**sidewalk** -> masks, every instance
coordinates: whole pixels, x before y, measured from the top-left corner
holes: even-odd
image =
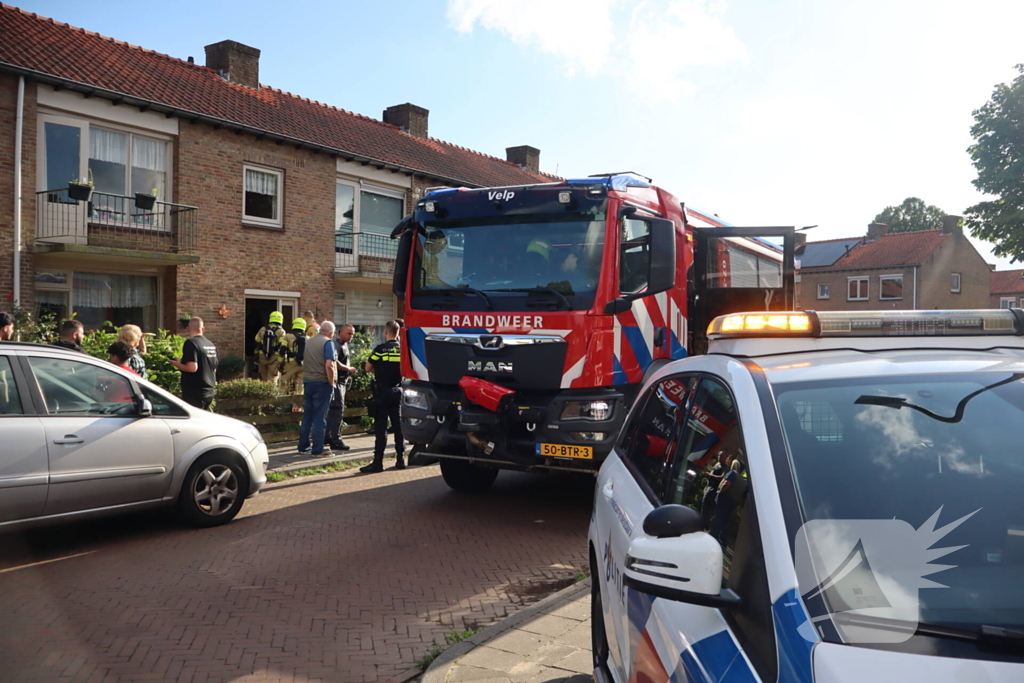
[[[347,451],[335,451],[331,457],[315,457],[310,454],[298,454],[296,442],[268,445],[269,461],[269,467],[268,472],[285,472],[326,465],[333,463],[354,460],[367,460],[372,459],[374,444],[374,435],[354,434],[345,438],[345,443],[352,448]],[[393,435],[388,434],[388,447],[385,453],[385,458],[394,459]]]
[[[591,683],[593,667],[591,649],[590,589],[592,581],[588,578],[549,597],[447,649],[430,665],[420,683]]]

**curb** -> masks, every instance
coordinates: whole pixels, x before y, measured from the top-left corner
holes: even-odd
[[[455,644],[442,652],[431,664],[424,673],[420,683],[446,683],[450,670],[455,663],[475,648],[520,625],[546,612],[551,611],[589,591],[591,586],[591,578],[589,577],[582,581],[552,594],[538,602],[482,630],[466,640]]]
[[[344,455],[338,455],[325,458],[311,458],[303,461],[275,467],[270,467],[266,473],[285,473],[310,468],[324,466],[339,462],[346,462],[354,460],[363,460],[368,458],[372,458],[373,451],[373,447],[354,449],[350,452],[346,451]]]

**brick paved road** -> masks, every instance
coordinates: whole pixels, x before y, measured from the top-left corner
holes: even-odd
[[[539,582],[569,577],[586,564],[586,527],[589,519],[593,479],[504,472],[487,495],[467,496],[448,491],[435,466],[370,476],[343,473],[271,485],[232,523],[216,530],[186,530],[164,515],[135,516],[0,537],[0,663],[3,681],[386,681],[406,678],[418,658],[450,630],[486,624],[519,609]]]

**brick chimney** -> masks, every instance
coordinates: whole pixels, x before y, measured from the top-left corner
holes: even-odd
[[[948,234],[960,236],[963,236],[963,230],[961,224],[961,217],[953,215],[945,215],[942,219],[942,234]]]
[[[382,121],[398,127],[408,134],[418,138],[424,139],[428,138],[428,124],[429,110],[409,103],[389,107],[383,112]]]
[[[539,173],[539,164],[540,150],[531,146],[524,145],[520,146],[506,148],[507,161],[517,164],[520,167],[530,172]]]
[[[226,80],[255,89],[259,89],[259,58],[261,53],[259,49],[253,48],[231,40],[225,40],[205,47],[206,59],[206,66],[219,72]]]
[[[877,240],[884,236],[888,233],[889,227],[887,224],[874,222],[868,225],[867,241],[870,242]]]

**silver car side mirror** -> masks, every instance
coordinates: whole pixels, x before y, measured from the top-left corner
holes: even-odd
[[[153,408],[151,401],[147,399],[142,399],[139,406],[138,415],[142,417],[148,417],[152,416]]]

